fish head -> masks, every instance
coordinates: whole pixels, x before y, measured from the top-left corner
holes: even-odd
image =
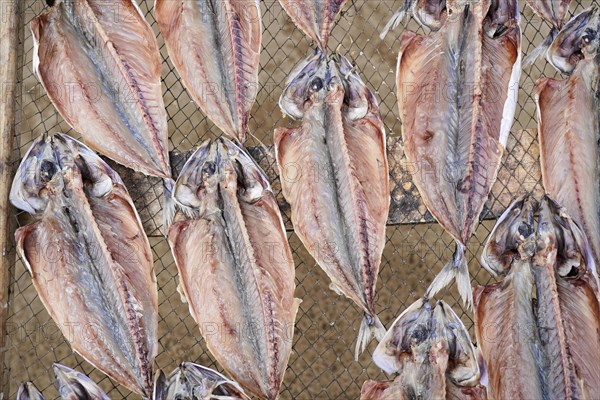
[[[447,15],[446,0],[417,0],[412,2],[412,13],[419,24],[428,28],[434,31],[438,30],[442,27]]]
[[[556,68],[563,73],[568,74],[572,72],[579,61],[585,58],[597,59],[600,47],[600,16],[597,7],[594,6],[583,11],[571,19],[563,28],[554,39],[547,52],[547,60]]]
[[[560,276],[577,278],[589,271],[593,271],[595,277],[595,265],[591,250],[585,234],[581,228],[567,213],[565,209],[549,196],[545,196],[541,203],[538,219],[537,235],[538,237],[538,254],[542,255],[551,251],[556,250],[556,263],[555,270]]]
[[[513,202],[498,220],[496,224],[485,243],[483,252],[481,258],[482,265],[493,275],[504,275],[508,273],[514,260],[521,258],[527,258],[532,256],[535,251],[535,238],[534,213],[537,207],[537,202],[531,196],[522,196]]]
[[[217,143],[207,138],[190,157],[184,165],[175,184],[174,191],[174,198],[176,203],[186,211],[191,213],[196,212],[204,213],[206,205],[205,197],[206,198],[217,191],[220,178],[219,173],[219,168],[218,147]]]
[[[479,384],[480,373],[478,357],[467,330],[460,319],[448,304],[443,301],[438,301],[433,314],[434,323],[437,337],[446,341],[448,345],[449,361],[447,373],[450,379],[459,386],[471,386]]]
[[[219,151],[219,169],[222,175],[221,179],[226,183],[232,180],[236,181],[237,192],[238,198],[248,203],[253,203],[263,196],[265,191],[271,192],[269,181],[267,176],[243,147],[226,138],[223,137],[218,140]]]
[[[109,400],[108,396],[100,389],[98,385],[85,375],[79,372],[60,364],[54,363],[53,368],[57,382],[59,394],[64,399],[86,399]]]
[[[100,197],[106,195],[112,188],[114,183],[123,184],[119,177],[103,160],[84,144],[64,134],[57,133],[52,135],[42,135],[35,140],[23,158],[13,181],[10,196],[11,204],[32,214],[43,212],[50,196],[57,193],[61,193],[66,183],[76,180],[82,179],[84,188],[89,195]]]
[[[377,102],[372,94],[361,79],[354,67],[346,57],[338,53],[334,57],[334,66],[343,86],[344,94],[344,109],[346,117],[352,120],[358,120],[364,118],[370,107],[377,108]]]
[[[403,312],[400,315],[393,323],[377,347],[373,354],[373,359],[377,366],[390,375],[399,371],[401,367],[401,359],[402,355],[407,353],[412,355],[414,351],[422,349],[428,352],[428,344],[432,338],[434,333],[432,325],[432,309],[427,299],[420,298]]]
[[[27,382],[19,384],[16,400],[44,400],[43,396],[35,386],[32,382]]]
[[[484,29],[487,35],[491,38],[497,38],[502,36],[513,29],[518,28],[520,20],[520,14],[518,2],[517,0],[491,0],[489,3],[489,8],[486,16],[484,20]]]
[[[214,396],[223,396],[217,398],[250,399],[244,392],[238,383],[211,369],[191,362],[183,362],[180,368],[184,378],[188,383],[193,392],[194,398],[211,398]]]
[[[310,105],[312,96],[320,91],[324,86],[324,81],[328,67],[326,55],[318,48],[315,52],[303,61],[291,72],[290,77],[279,100],[279,106],[284,113],[294,119],[299,120],[303,118],[306,108]]]

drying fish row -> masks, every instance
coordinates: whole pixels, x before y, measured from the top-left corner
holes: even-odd
[[[247,399],[241,388],[260,398],[277,399],[289,357],[299,300],[294,298],[294,265],[278,204],[267,177],[243,147],[257,90],[262,28],[258,1],[208,0],[196,2],[156,1],[154,12],[170,57],[191,97],[222,132],[238,142],[224,138],[200,144],[175,181],[169,165],[166,118],[160,85],[160,55],[154,35],[133,0],[117,1],[128,12],[127,23],[115,21],[100,0],[61,0],[31,23],[35,43],[34,68],[59,113],[81,136],[85,144],[62,134],[44,135],[33,143],[17,172],[11,193],[11,203],[35,216],[35,222],[17,230],[17,245],[42,302],[61,330],[68,329],[74,317],[101,330],[93,341],[72,337],[71,348],[118,383],[146,397],[171,398],[195,384],[198,375],[213,382],[206,393]],[[496,177],[514,116],[521,63],[519,16],[517,0],[406,2],[389,26],[403,19],[409,8],[419,23],[431,31],[426,35],[404,32],[396,71],[404,150],[410,162],[426,162],[433,173],[412,176],[428,209],[456,242],[456,252],[421,299],[398,317],[387,334],[375,310],[375,289],[384,243],[390,196],[385,131],[375,97],[345,56],[327,51],[328,38],[345,0],[308,0],[300,13],[295,2],[280,0],[292,19],[318,46],[290,75],[279,103],[283,112],[298,122],[296,127],[276,129],[274,141],[283,194],[290,204],[295,233],[331,280],[333,289],[349,298],[365,312],[355,349],[356,359],[374,335],[380,342],[374,355],[375,363],[389,373],[399,373],[394,381],[365,383],[363,398],[501,398],[501,357],[482,344],[476,350],[459,318],[445,303],[428,301],[455,278],[462,298],[471,307],[472,295],[465,250]],[[597,262],[599,247],[597,145],[597,10],[588,10],[564,25],[564,9],[535,8],[555,25],[546,58],[569,78],[564,81],[539,81],[538,109],[544,185],[584,229]],[[168,377],[160,374],[152,381],[157,345],[158,297],[150,247],[133,202],[120,178],[93,150],[140,172],[165,179],[165,229],[179,271],[181,293],[213,356],[234,381],[185,364]],[[592,373],[581,366],[582,376],[569,377],[569,365],[588,362],[565,353],[576,345],[539,336],[549,363],[555,350],[562,352],[562,367],[537,365],[540,393],[551,393],[545,385],[550,374],[562,373],[572,393],[594,393]],[[537,308],[546,314],[536,324],[560,323],[560,294],[540,289]],[[503,323],[510,320],[499,307],[483,310],[481,291],[477,291],[476,318],[494,318]],[[584,267],[568,259],[598,298],[591,278],[596,272],[586,257]],[[451,95],[433,103],[430,84],[446,81]],[[71,81],[91,82],[75,98],[59,93]],[[571,274],[552,264],[543,284],[550,285]],[[493,380],[486,386],[481,350]],[[555,237],[564,238],[563,225],[548,228]],[[218,91],[206,96],[204,82],[214,82]],[[508,313],[529,301],[531,296],[507,306]],[[42,252],[54,245],[60,257],[48,257]],[[301,172],[287,177],[288,166],[302,166]],[[413,82],[419,82],[418,91],[400,92]],[[554,248],[573,258],[562,242]],[[509,282],[527,283],[520,273]],[[592,310],[595,304],[587,297],[585,306]],[[216,324],[218,336],[206,330]],[[577,250],[587,249],[579,238]]]
[[[494,275],[502,275],[503,281],[474,289],[474,309],[478,349],[474,349],[462,322],[448,324],[450,312],[441,313],[443,302],[432,311],[428,298],[456,277],[460,295],[470,303],[471,289],[465,262],[461,258],[461,249],[472,232],[495,177],[513,116],[516,98],[508,98],[501,108],[486,102],[488,89],[507,88],[500,98],[514,89],[520,68],[517,2],[503,1],[460,3],[407,2],[388,23],[382,36],[403,19],[410,7],[418,22],[432,30],[426,37],[405,32],[402,37],[397,72],[398,97],[406,155],[411,161],[427,160],[434,169],[439,164],[453,167],[450,179],[432,181],[429,174],[412,176],[429,210],[459,244],[454,258],[437,277],[423,299],[412,305],[396,320],[372,356],[376,364],[388,373],[397,373],[395,380],[387,382],[364,382],[361,400],[419,398],[493,399],[596,398],[600,391],[597,367],[600,363],[600,299],[597,270],[600,208],[598,170],[598,32],[600,20],[597,8],[586,10],[564,25],[568,1],[531,1],[532,8],[553,27],[549,38],[531,53],[531,60],[543,53],[551,64],[569,77],[563,80],[541,78],[536,85],[542,175],[547,194],[539,206],[530,198],[516,200],[499,219],[485,246],[481,263]],[[432,103],[432,86],[442,76],[452,90],[448,101]],[[420,82],[419,91],[402,92],[405,83]],[[474,92],[466,91],[469,77],[475,78]]]

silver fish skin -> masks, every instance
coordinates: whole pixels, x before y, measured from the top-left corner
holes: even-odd
[[[302,121],[298,127],[275,129],[274,140],[283,193],[291,208],[291,218],[296,232],[306,248],[332,281],[332,289],[342,293],[360,307],[365,315],[360,327],[355,353],[356,359],[373,336],[381,338],[385,331],[375,312],[375,287],[385,240],[385,229],[389,208],[389,175],[386,151],[386,136],[376,100],[346,58],[339,54],[328,56],[318,49],[294,71],[280,99],[279,103],[284,113]]]
[[[361,400],[406,399],[418,398],[437,399],[455,398],[462,399],[486,399],[485,389],[480,384],[480,372],[477,354],[466,329],[458,317],[446,303],[439,301],[433,309],[426,299],[419,299],[401,314],[394,322],[373,354],[373,361],[388,374],[399,373],[393,382],[366,382],[362,389]]]
[[[160,31],[165,41],[170,58],[182,79],[183,83],[190,95],[210,120],[216,124],[225,134],[243,143],[246,137],[250,112],[259,89],[258,75],[262,34],[261,12],[258,0],[211,0],[189,1],[155,0],[154,13]]]
[[[591,40],[592,33],[600,29],[600,19],[597,10],[586,10],[571,20],[556,39],[551,48],[553,63],[563,72],[571,73],[569,77],[564,79],[540,78],[536,83],[536,97],[541,169],[544,187],[547,193],[563,206],[584,230],[592,250],[596,264],[600,263],[600,151],[597,144],[600,139],[600,119],[598,115],[600,108],[598,97],[600,86],[600,67],[597,61],[599,38]]]
[[[79,372],[58,363],[54,363],[53,368],[57,382],[59,394],[62,400],[85,400],[89,399],[100,400],[110,400],[110,398],[100,389],[98,385],[85,375]]]
[[[183,292],[189,304],[190,312],[197,323],[211,353],[229,375],[250,393],[262,399],[277,400],[285,370],[290,356],[295,318],[300,300],[294,299],[295,281],[294,263],[278,205],[265,174],[242,148],[224,137],[214,142],[207,141],[201,145],[186,163],[175,185],[175,199],[188,214],[179,216],[169,229],[168,238],[177,264]]]
[[[15,206],[33,214],[35,221],[18,229],[15,235],[17,250],[32,276],[33,283],[44,306],[62,333],[69,339],[72,349],[116,382],[139,394],[149,396],[152,384],[152,364],[157,352],[157,323],[158,297],[151,249],[135,207],[120,177],[86,145],[62,134],[40,136],[35,140],[19,166],[11,189],[10,200]]]
[[[290,17],[297,27],[301,29],[322,51],[326,53],[328,42],[336,19],[347,0],[279,0],[283,8]]]
[[[396,29],[411,13],[419,24],[434,31],[438,30],[442,27],[447,14],[446,0],[406,0],[393,15],[385,26],[380,34],[380,39],[383,40],[390,30]]]
[[[211,369],[200,365],[189,362],[184,362],[167,377],[160,370],[155,380],[155,384],[153,400],[187,399],[210,400],[216,399],[229,400],[250,400],[238,383]]]
[[[440,28],[423,36],[406,30],[401,38],[397,69],[397,87],[399,112],[402,122],[402,134],[408,161],[415,165],[413,179],[427,208],[443,227],[457,242],[453,259],[447,263],[428,288],[427,297],[431,297],[455,279],[462,299],[470,307],[472,303],[472,294],[465,251],[467,243],[479,221],[479,217],[497,174],[515,113],[521,62],[521,34],[517,0],[484,0],[475,2],[454,0],[446,2],[446,14],[453,17],[443,19]]]
[[[46,400],[43,396],[32,382],[26,382],[20,384],[17,393],[16,400]]]
[[[103,0],[58,0],[51,8],[31,21],[34,44],[33,67],[48,95],[65,121],[82,135],[84,142],[93,149],[121,164],[145,174],[165,178],[171,178],[168,150],[167,116],[162,96],[161,81],[161,57],[154,33],[144,18],[135,1],[129,0],[118,0],[111,2]],[[83,83],[74,86],[73,82]]]

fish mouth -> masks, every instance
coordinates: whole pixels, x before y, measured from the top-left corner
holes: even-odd
[[[353,66],[348,59],[337,51],[333,54],[326,54],[317,48],[314,53],[299,64],[291,74],[290,78],[279,100],[279,106],[285,114],[296,120],[301,120],[304,116],[305,111],[311,104],[337,101],[336,94],[340,91],[344,93],[343,102],[340,106],[346,109],[348,118],[355,120],[363,118],[367,113],[371,99],[368,90]]]
[[[85,189],[88,194],[94,197],[100,197],[106,195],[112,188],[114,183],[123,185],[120,177],[91,149],[77,140],[63,133],[56,133],[52,134],[42,134],[35,140],[23,158],[13,180],[9,199],[13,205],[31,214],[41,213],[46,208],[48,193],[56,193],[62,191],[66,182],[71,181],[76,170],[86,183]]]
[[[250,204],[260,198],[265,190],[271,190],[267,176],[241,145],[225,137],[221,137],[213,141],[209,139],[202,143],[185,164],[175,184],[174,199],[184,212],[193,216],[202,214],[206,196],[223,189],[227,186],[227,182],[232,179],[237,182],[238,197]]]

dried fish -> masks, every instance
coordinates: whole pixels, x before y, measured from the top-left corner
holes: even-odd
[[[308,0],[304,1],[298,0],[280,0],[281,5],[290,17],[297,27],[301,29],[312,41],[316,43],[323,52],[327,52],[327,46],[335,20],[345,4],[346,0]]]
[[[10,195],[11,202],[17,207],[34,215],[36,221],[16,231],[16,248],[32,277],[33,283],[42,302],[60,330],[69,341],[73,350],[118,383],[142,395],[150,395],[152,380],[152,364],[157,351],[157,290],[151,249],[132,201],[118,174],[85,145],[63,134],[43,135],[34,141],[17,170]]]
[[[596,263],[600,263],[600,152],[598,148],[600,137],[599,101],[600,85],[600,68],[597,59],[600,36],[595,37],[600,27],[599,11],[590,9],[581,13],[568,23],[555,40],[550,50],[550,58],[558,69],[571,75],[566,79],[540,78],[536,84],[536,95],[538,126],[543,184],[547,193],[557,200],[582,227],[589,241]]]
[[[397,87],[405,154],[412,164],[413,179],[428,209],[449,234],[455,239],[457,247],[453,258],[442,270],[428,289],[427,296],[431,297],[455,278],[463,301],[472,306],[472,295],[465,252],[467,242],[478,224],[479,216],[496,177],[514,116],[520,72],[520,42],[519,13],[517,0],[500,0],[472,2],[457,0],[446,3],[447,14],[454,17],[444,19],[440,29],[424,36],[409,32],[404,33],[401,40],[397,71]]]
[[[161,57],[156,39],[151,28],[144,18],[135,1],[129,0],[118,0],[111,2],[103,0],[59,0],[47,11],[31,21],[34,43],[34,69],[51,100],[67,123],[82,135],[84,142],[97,151],[119,163],[145,174],[169,179],[171,175],[168,152],[167,116],[163,102],[161,84]]]
[[[248,129],[249,113],[258,92],[258,73],[262,31],[260,7],[258,0],[210,0],[188,1],[155,0],[155,15],[159,29],[165,41],[171,61],[179,73],[184,84],[191,96],[207,116],[225,133],[243,143]]]
[[[293,261],[277,202],[264,173],[240,147],[224,137],[215,142],[205,141],[188,160],[177,181],[175,188],[175,199],[188,213],[188,217],[182,217],[170,226],[168,237],[178,268],[182,287],[192,315],[197,323],[211,353],[226,371],[249,392],[263,399],[276,399],[290,355],[295,318],[299,303],[293,296],[295,287]]]
[[[393,382],[384,382],[366,381],[361,392],[361,400],[395,400],[420,398],[427,399],[487,399],[486,390],[480,383],[480,372],[477,354],[466,329],[458,317],[446,303],[439,301],[433,310],[427,299],[420,299],[412,305],[397,318],[373,354],[373,361],[388,374],[399,373]]]
[[[35,386],[32,382],[27,382],[19,385],[16,400],[46,400],[43,396]]]
[[[301,126],[288,129],[280,128],[275,131],[274,140],[283,193],[292,208],[291,216],[295,231],[307,249],[332,281],[332,289],[342,293],[361,307],[365,314],[359,333],[355,356],[364,350],[372,335],[381,338],[385,330],[376,314],[374,306],[375,286],[385,240],[385,228],[389,207],[388,169],[385,132],[375,98],[356,73],[347,59],[341,55],[327,56],[317,48],[316,53],[305,60],[294,72],[280,100],[280,106],[284,112],[294,118],[302,120]]]
[[[532,8],[535,13],[551,25],[551,29],[548,35],[543,42],[531,51],[523,61],[523,66],[526,67],[533,64],[538,58],[545,54],[558,33],[563,28],[571,0],[526,0],[527,5]]]
[[[55,363],[53,366],[54,371],[57,381],[59,394],[62,400],[85,400],[89,399],[100,400],[110,400],[108,396],[100,389],[98,385],[85,375],[61,364]]]
[[[238,383],[211,369],[200,365],[189,362],[184,362],[167,377],[160,370],[156,377],[155,383],[153,400],[189,399],[206,400],[222,399],[223,400],[250,400]]]
[[[546,196],[541,203],[536,229],[533,216],[538,207],[532,199],[520,199],[511,205],[490,236],[482,261],[490,271],[505,275],[504,281],[475,289],[475,314],[477,339],[490,372],[489,387],[490,397],[495,399],[516,398],[555,398],[586,399],[600,390],[600,372],[596,367],[600,362],[600,303],[598,299],[598,280],[594,262],[583,232],[558,204]]]
[[[396,11],[381,32],[380,37],[383,40],[390,30],[395,29],[398,25],[404,21],[410,11],[419,24],[432,30],[435,31],[439,30],[443,25],[448,10],[447,7],[447,2],[444,0],[405,0],[404,4]]]

